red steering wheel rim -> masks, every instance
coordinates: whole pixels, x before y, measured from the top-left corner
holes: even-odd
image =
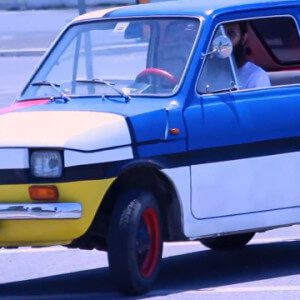
[[[143,78],[149,75],[153,75],[161,77],[168,80],[171,83],[175,85],[178,84],[178,81],[173,75],[166,71],[158,68],[147,68],[137,75],[136,80],[137,81],[142,81]]]

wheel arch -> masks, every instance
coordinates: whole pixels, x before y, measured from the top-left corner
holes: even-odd
[[[142,189],[152,193],[157,200],[162,215],[163,235],[163,239],[166,241],[173,241],[186,239],[183,232],[182,215],[180,200],[174,184],[170,178],[164,173],[159,168],[155,163],[140,163],[138,164],[129,166],[123,170],[110,186],[104,197],[92,223],[88,231],[83,238],[80,238],[77,243],[74,240],[73,246],[87,249],[95,248],[102,249],[106,249],[106,238],[110,222],[110,217],[119,195],[124,191],[130,189]]]

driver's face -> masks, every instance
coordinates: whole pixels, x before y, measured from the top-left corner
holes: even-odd
[[[224,26],[225,28],[226,35],[229,37],[233,45],[233,47],[236,47],[239,43],[241,39],[241,33],[240,29],[239,24],[235,23],[236,24],[228,24]]]

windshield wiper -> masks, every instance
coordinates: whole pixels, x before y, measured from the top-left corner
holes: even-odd
[[[60,96],[64,101],[65,103],[70,101],[70,97],[60,89],[61,85],[59,84],[44,80],[45,81],[39,81],[31,83],[32,86],[49,86],[51,87],[60,94]],[[52,98],[55,99],[55,97]]]
[[[131,99],[129,95],[120,90],[114,86],[115,84],[111,82],[107,82],[107,81],[95,78],[93,79],[80,79],[76,80],[76,82],[83,83],[90,83],[101,84],[109,87],[119,94],[120,95],[125,99],[125,103],[128,103]]]

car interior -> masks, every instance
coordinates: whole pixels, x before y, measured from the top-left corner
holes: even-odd
[[[262,19],[250,21],[248,23],[248,37],[246,46],[248,59],[268,72],[271,83],[272,86],[298,84],[300,84],[300,42],[298,29],[296,24],[291,17],[277,17],[279,18]]]

